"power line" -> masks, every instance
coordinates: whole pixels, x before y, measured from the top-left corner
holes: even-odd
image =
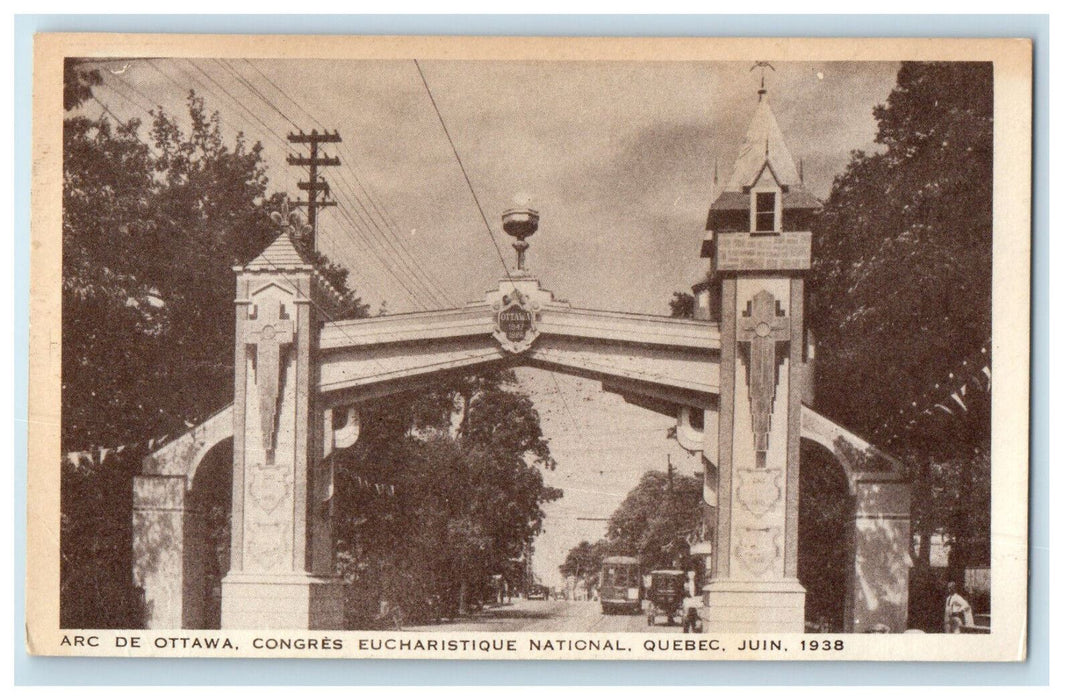
[[[418,306],[422,306],[424,311],[430,309],[413,290],[396,274],[392,266],[384,260],[376,250],[369,245],[364,246],[383,266],[406,292]],[[345,206],[340,206],[336,208],[355,230],[359,230],[359,224]],[[343,231],[347,231],[347,227],[342,227]],[[351,236],[352,239],[352,234],[346,234]]]
[[[205,70],[189,59],[184,59],[188,63],[222,91],[244,111],[248,114],[258,123],[264,128],[266,134],[274,138],[287,150],[289,149],[288,144],[269,126],[262,120],[240,100],[239,100],[225,88],[221,85]]]
[[[212,83],[220,91],[243,111],[250,115],[263,129],[263,134],[274,139],[281,146],[285,153],[289,151],[287,143],[269,126],[255,114],[241,101],[203,69],[188,59],[185,59],[188,63]],[[365,249],[369,251],[404,290],[415,303],[427,310],[427,306],[422,303],[420,299],[398,275],[394,270],[373,247],[366,245]],[[194,76],[182,72],[203,88],[221,98],[221,96]],[[342,227],[342,231],[353,243],[357,244],[354,234],[346,227]],[[346,214],[346,218],[353,224],[353,217]],[[154,66],[161,74],[170,79],[168,75]]]
[[[145,63],[178,89],[183,96],[188,99],[191,94],[196,94],[191,86],[181,84],[172,76],[164,71],[151,59],[147,59]],[[176,65],[173,65],[175,69],[181,72],[183,77],[198,85],[203,91],[203,95],[211,94],[213,97],[221,99],[218,93],[210,89],[198,80],[192,74],[188,74]],[[220,115],[220,121],[229,126],[236,131],[238,135],[244,134],[246,130],[236,127],[225,119]],[[219,114],[218,109],[215,113]]]
[[[286,148],[287,144],[275,134],[273,130],[258,117],[244,104],[210,76],[207,72],[186,59],[191,64],[222,90],[242,109],[248,113]],[[410,287],[396,274],[392,266],[386,263],[376,250],[370,246],[366,248],[372,253],[403,288],[413,301],[428,311],[428,306],[422,302],[420,296],[414,293]],[[257,90],[258,97],[280,114],[289,123],[295,123]],[[344,233],[353,240],[353,234],[343,227]],[[380,244],[386,254],[390,257],[391,253],[386,247]],[[403,274],[414,276],[411,271],[403,270]],[[345,217],[353,224],[353,216]],[[402,263],[404,268],[404,259]]]
[[[340,332],[352,343],[356,344],[356,340],[346,332],[344,327],[338,325],[338,321],[322,307],[315,302],[311,297],[307,297],[310,304],[326,318]],[[291,279],[261,252],[257,255],[277,273],[292,286],[299,297],[303,296],[299,285]],[[107,114],[111,116],[119,125],[123,124],[122,120],[102,101],[95,94],[90,97],[101,106]],[[136,139],[148,148],[149,147],[136,132],[131,132]],[[370,359],[382,370],[386,369],[374,358]]]
[[[300,130],[300,127],[276,106],[272,101],[267,98],[258,90],[239,72],[229,62],[219,59],[214,59],[218,64],[235,76],[245,87],[259,98],[263,102],[269,106],[285,120],[290,123],[293,128]]]
[[[342,161],[344,170],[341,176],[345,180],[347,172],[368,201],[373,210],[387,227],[387,232],[399,245],[391,244],[401,258],[408,258],[407,266],[412,268],[414,275],[433,295],[437,295],[446,301],[447,305],[452,307],[457,305],[437,281],[415,257],[402,240],[397,230],[398,226],[365,186],[354,167],[358,160],[350,150],[347,142],[343,141],[341,147],[348,158]],[[291,103],[317,126],[326,131],[325,125],[248,59],[242,59],[250,67],[285,99]],[[368,222],[379,231],[383,233],[372,214],[355,194],[356,201],[365,212]],[[272,105],[278,111],[293,125],[292,120]],[[264,100],[268,99],[258,92]]]
[[[397,253],[399,258],[412,272],[415,279],[434,296],[437,295],[446,301],[447,306],[456,306],[449,296],[419,262],[415,258],[401,240],[398,234],[388,226],[387,232],[383,231],[354,190],[353,192],[354,199],[364,213],[369,223]],[[366,196],[374,208],[374,201],[347,163],[343,161],[343,170],[340,175],[345,178],[348,172],[356,181],[358,189],[364,191]],[[342,145],[345,149],[345,141]],[[353,189],[351,184],[349,189]]]
[[[105,112],[115,120],[118,127],[124,127],[125,123],[113,112],[109,106],[102,101],[95,95],[91,94],[91,98],[101,106]],[[135,130],[131,130],[130,133],[135,139],[151,151],[152,147],[139,136]]]
[[[358,198],[355,198],[359,208],[353,206],[349,193],[346,188],[336,186],[334,191],[339,200],[344,200],[349,203],[356,217],[362,221],[359,209],[365,209],[365,218],[371,222],[365,226],[371,235],[372,231],[368,226],[372,227],[380,233],[380,238],[383,242],[379,244],[386,250],[388,245],[395,250],[398,259],[404,264],[404,259],[397,249],[369,217],[365,208]],[[409,273],[414,281],[420,285],[432,297],[438,296],[446,300],[447,306],[454,306],[445,293],[437,292],[412,271],[412,266],[405,266],[410,268]],[[325,176],[331,182],[330,176]]]
[[[508,266],[495,237],[486,215],[480,203],[468,174],[460,158],[459,154],[432,93],[418,60],[414,58],[414,62],[432,105],[448,141],[456,161],[464,177],[466,183],[483,221],[488,234],[499,258],[507,277],[512,280]]]
[[[152,117],[152,107],[146,107],[136,99],[132,97],[117,85],[110,81],[103,81],[100,86],[107,88],[120,95],[128,103],[133,105],[139,109],[144,111]],[[120,83],[131,89],[137,94],[144,98],[146,97],[130,85],[119,80],[116,80]],[[152,100],[150,99],[147,101],[151,104]]]
[[[495,237],[488,219],[476,194],[470,178],[465,168],[426,78],[418,60],[414,58],[414,63],[441,126],[464,178],[467,186],[483,221],[487,232],[509,281],[513,284],[515,293],[517,291],[507,264]],[[563,403],[579,436],[583,434],[558,384],[557,377],[552,373],[551,375],[557,392]]]
[[[309,302],[328,322],[350,342],[356,346],[357,340],[345,331],[345,326],[339,325],[340,321],[336,319],[324,308],[308,297]],[[299,296],[303,296],[299,285],[281,270],[269,259],[261,251],[257,257],[263,260],[271,269],[282,277],[295,291]],[[105,112],[121,126],[124,122],[115,113],[112,109],[95,95],[91,95],[92,99],[100,105]],[[357,224],[345,208],[339,207],[339,209],[356,228]],[[371,358],[375,366],[380,370],[384,372],[390,371],[374,358]],[[135,130],[130,133],[141,143],[151,150],[151,146],[144,142]],[[173,79],[161,70],[154,66],[158,72],[173,83],[176,83]],[[421,303],[419,299],[412,291],[405,287],[406,289],[418,304]],[[235,99],[231,94],[221,87],[231,99]],[[474,354],[470,354],[465,357],[474,358],[478,356]],[[378,255],[374,249],[367,248],[374,254]],[[140,109],[145,109],[143,105],[138,105]],[[113,89],[115,86],[108,86]],[[426,304],[423,308],[427,309]],[[182,90],[182,86],[178,86]],[[117,90],[117,94],[121,94]]]
[[[555,372],[550,373],[555,389],[555,390],[562,402],[578,436],[583,437],[583,432],[580,428],[578,423],[560,387]]]
[[[414,269],[423,276],[432,290],[446,301],[448,306],[453,307],[457,305],[439,283],[434,276],[429,273],[424,265],[418,261],[414,255],[406,245],[397,230],[397,223],[391,223],[393,216],[388,219],[388,215],[377,203],[371,192],[365,187],[352,164],[356,164],[358,160],[350,150],[347,143],[343,141],[342,148],[347,157],[343,162],[342,177],[349,175],[356,184],[380,219],[386,225],[387,231],[397,244],[400,249],[400,255],[407,257]],[[362,204],[370,222],[379,230],[379,225],[375,223],[375,219]],[[354,191],[355,197],[360,204],[360,199]]]

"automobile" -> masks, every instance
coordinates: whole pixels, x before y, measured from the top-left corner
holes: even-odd
[[[530,600],[548,600],[548,590],[546,586],[536,584],[529,587],[526,598]]]
[[[665,616],[667,625],[673,625],[676,617],[680,616],[683,622],[683,612],[682,605],[686,595],[685,591],[686,575],[683,570],[657,570],[649,573],[647,578],[650,582],[647,586],[646,597],[649,602],[647,617],[648,626],[656,624],[657,617],[660,613]]]

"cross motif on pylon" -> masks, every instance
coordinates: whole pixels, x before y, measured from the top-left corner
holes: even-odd
[[[748,376],[748,387],[758,468],[765,468],[765,457],[768,447],[771,418],[778,380],[776,349],[776,342],[786,342],[792,339],[788,320],[775,297],[764,289],[755,295],[742,313],[738,326],[738,342],[749,344]]]
[[[256,346],[256,382],[258,393],[263,443],[267,463],[274,463],[275,421],[279,394],[282,347],[293,343],[295,332],[293,321],[287,316],[282,304],[276,300],[271,300],[253,306],[253,315],[243,321],[242,330],[245,342]]]

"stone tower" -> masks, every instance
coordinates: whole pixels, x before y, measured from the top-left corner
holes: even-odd
[[[708,216],[707,231],[701,254],[711,259],[711,276],[695,286],[697,317],[720,321],[721,336],[717,482],[717,539],[710,581],[704,589],[709,630],[761,632],[803,632],[805,592],[797,577],[799,443],[804,376],[804,278],[811,265],[811,233],[805,228],[820,202],[804,188],[800,173],[773,114],[765,88],[760,90],[758,105],[729,179],[719,186]]]

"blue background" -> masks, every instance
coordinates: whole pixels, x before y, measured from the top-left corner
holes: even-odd
[[[749,685],[1048,684],[1049,674],[1049,353],[1049,216],[1049,19],[1043,15],[908,15],[626,16],[495,15],[413,16],[316,16],[246,15],[190,16],[23,15],[15,17],[14,282],[15,301],[14,514],[14,667],[16,684],[146,685],[151,684],[291,684],[295,685],[372,684],[649,685],[744,684]],[[27,366],[31,133],[32,39],[35,32],[75,32],[257,33],[639,36],[857,36],[1028,37],[1035,41],[1033,278],[1032,399],[1032,438],[1028,662],[1021,664],[971,663],[756,662],[503,662],[327,660],[106,659],[29,657],[25,652],[24,623]]]

